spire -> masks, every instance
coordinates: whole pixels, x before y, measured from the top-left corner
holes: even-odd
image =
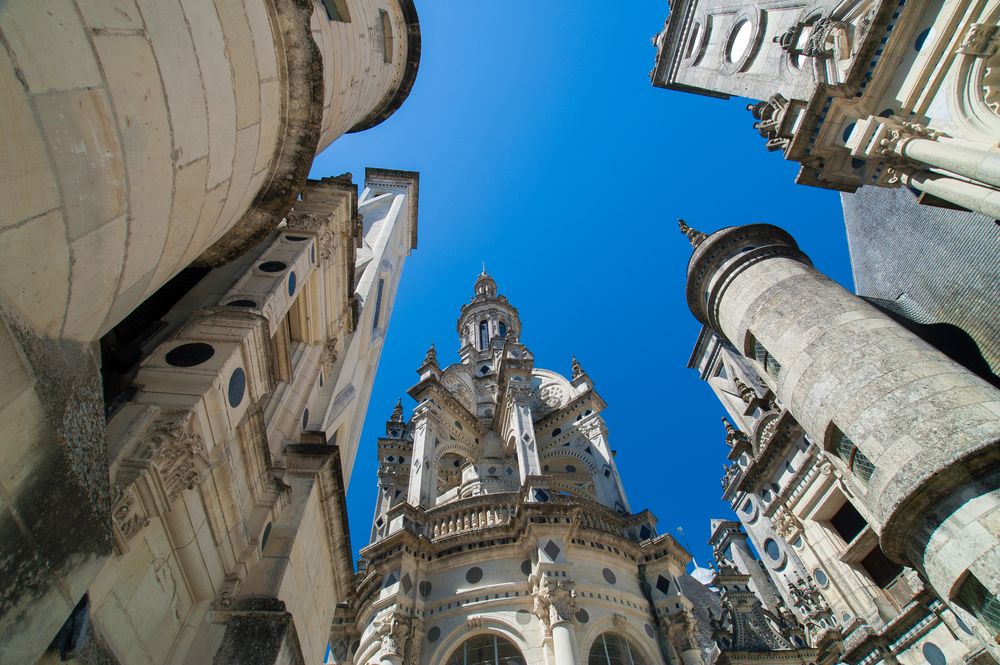
[[[424,358],[423,365],[433,364],[433,365],[437,366],[438,362],[436,354],[436,350],[434,344],[431,344]]]
[[[402,403],[400,398],[397,403],[393,410],[392,415],[390,419],[393,422],[403,422],[403,408]]]
[[[585,373],[582,367],[578,361],[575,356],[571,356],[572,379],[576,379],[584,375]]]
[[[693,248],[697,248],[707,237],[707,235],[696,230],[687,225],[683,219],[679,219],[678,224],[681,232],[687,237]]]

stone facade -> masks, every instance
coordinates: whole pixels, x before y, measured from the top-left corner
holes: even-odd
[[[95,577],[86,587],[94,639],[119,662],[322,663],[336,602],[352,589],[353,573],[344,495],[402,266],[416,239],[417,174],[369,169],[361,197],[348,177],[310,181],[282,227],[239,260],[208,272],[152,328],[142,348],[143,358],[124,397],[108,415],[114,554],[95,560]],[[3,662],[23,662],[52,639],[31,634],[22,620],[10,624],[14,636],[4,644]]]
[[[651,76],[654,86],[726,98],[735,95],[762,101],[748,107],[768,150],[782,151],[786,159],[800,162],[799,183],[851,192],[863,185],[916,189],[924,203],[952,205],[1000,219],[1000,155],[995,148],[1000,122],[996,71],[1000,61],[1000,2],[887,0],[816,1],[808,0],[674,0],[663,30],[652,39],[658,51]]]
[[[248,422],[265,422],[275,440],[293,430],[298,413],[255,414],[254,407],[300,359],[266,354],[276,331],[261,322],[292,307],[301,288],[334,319],[308,331],[308,343],[324,338],[330,347],[307,356],[341,375],[335,359],[367,372],[378,343],[346,359],[345,326],[353,325],[379,280],[366,270],[356,298],[331,294],[354,293],[354,248],[345,250],[346,237],[367,238],[352,219],[357,194],[332,194],[334,183],[305,183],[314,155],[342,134],[374,126],[398,108],[413,85],[420,54],[419,28],[411,0],[243,0],[228,2],[177,0],[5,2],[0,9],[0,92],[6,124],[0,158],[4,205],[0,220],[0,361],[5,379],[0,404],[3,473],[0,489],[0,662],[31,662],[44,650],[123,539],[199,484],[213,466],[212,437],[229,438]],[[237,414],[226,406],[226,386],[212,384],[204,368],[191,372],[188,390],[201,393],[218,421],[191,417],[193,392],[135,421],[149,441],[171,439],[161,427],[185,428],[180,451],[139,446],[128,450],[132,479],[122,487],[109,479],[109,464],[120,452],[110,418],[117,408],[171,373],[153,349],[194,313],[186,334],[226,341],[208,362],[213,372],[242,370],[247,394]],[[272,288],[275,278],[295,274],[297,288],[261,295],[260,310],[180,313],[172,307],[197,284],[204,305],[226,307],[221,294],[203,290],[247,272],[244,291]],[[324,270],[302,248],[317,241],[280,241],[274,235],[301,193],[297,208],[337,218],[315,226],[336,239],[339,248]],[[371,378],[354,377],[332,412],[318,400],[311,413],[324,413],[323,427],[342,417],[345,440],[355,435]],[[398,195],[400,182],[414,202],[403,249],[415,244],[415,177],[381,171]],[[263,276],[249,262],[267,249],[290,270]],[[378,233],[356,251],[369,259],[382,251]],[[383,265],[387,298],[400,266],[391,260]],[[305,398],[307,384],[290,387],[291,403]],[[343,445],[344,468],[349,470],[354,447]],[[134,384],[138,372],[151,384]]]
[[[418,403],[409,422],[398,403],[378,443],[379,487],[370,542],[363,550],[353,599],[343,605],[331,635],[331,662],[364,665],[503,663],[574,665],[612,663],[701,665],[723,656],[734,664],[751,650],[759,660],[761,644],[752,644],[747,635],[765,635],[780,662],[807,664],[811,652],[792,645],[779,634],[800,628],[762,610],[758,601],[733,587],[722,597],[711,587],[713,572],[699,569],[697,578],[684,572],[690,557],[669,535],[656,535],[654,516],[647,511],[632,513],[619,477],[602,415],[605,405],[578,360],[572,359],[570,377],[534,366],[532,352],[518,340],[523,329],[516,310],[484,272],[476,281],[474,299],[462,307],[458,325],[460,361],[442,369],[432,346],[419,369],[420,381],[408,392]],[[722,582],[746,586],[735,570]]]
[[[996,527],[1000,391],[933,349],[882,312],[817,273],[789,236],[776,227],[761,224],[727,228],[706,237],[681,223],[695,250],[688,267],[687,298],[693,314],[706,325],[691,360],[719,398],[736,427],[726,422],[731,464],[724,473],[723,490],[765,561],[766,581],[746,562],[742,565],[758,587],[771,585],[809,627],[814,646],[830,648],[832,662],[872,662],[914,653],[914,646],[975,659],[984,647],[996,656],[999,531]],[[725,553],[738,549],[738,530],[719,522],[712,539]]]

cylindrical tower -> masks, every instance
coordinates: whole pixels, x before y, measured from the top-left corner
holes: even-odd
[[[991,643],[1000,632],[1000,476],[1000,392],[954,362],[868,304],[818,272],[787,232],[766,223],[726,228],[707,236],[680,224],[695,248],[687,270],[687,301],[695,317],[724,336],[752,362],[811,438],[847,469],[859,500],[865,503],[876,522],[873,526],[887,555],[920,570],[940,596],[965,611]]]
[[[0,294],[25,323],[38,334],[88,342],[102,335],[192,261],[214,266],[245,252],[278,224],[304,185],[315,154],[345,132],[366,129],[385,119],[402,103],[413,84],[421,47],[413,0],[234,0],[230,1],[180,0],[75,3],[44,0],[4,4],[0,9],[0,70],[8,130],[0,152],[0,197],[7,202],[0,211]]]

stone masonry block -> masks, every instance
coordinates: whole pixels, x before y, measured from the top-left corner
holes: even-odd
[[[63,195],[70,240],[76,240],[125,213],[127,189],[125,175],[124,157],[107,95],[104,90],[76,90],[36,98],[36,105],[59,179]]]
[[[159,261],[169,222],[170,194],[172,189],[171,144],[167,111],[152,50],[146,39],[138,36],[110,36],[94,35],[94,42],[103,67],[116,111],[125,151],[130,192],[129,231],[124,270],[119,288],[120,295],[131,288],[145,275],[151,272]]]
[[[31,2],[11,2],[0,4],[0,23],[3,27],[3,33],[31,93],[36,94],[50,91],[101,86],[102,82],[99,69],[82,24],[73,3],[60,0],[38,0]],[[46,35],[40,40],[37,35]]]
[[[183,165],[208,154],[208,112],[193,41],[187,28],[179,0],[138,0],[148,27],[147,31],[163,82],[173,133],[174,156],[177,164]]]
[[[58,335],[61,330],[69,293],[69,253],[65,238],[65,231],[61,212],[53,211],[0,234],[0,248],[10,248],[3,252],[6,256],[0,263],[0,289],[8,299],[39,331],[49,335]],[[43,264],[36,260],[36,256],[48,256],[48,261]]]
[[[4,205],[0,207],[0,229],[45,212],[60,204],[54,176],[45,151],[45,144],[35,119],[27,96],[15,73],[13,64],[4,49],[0,48],[0,115],[4,120],[4,139],[0,144],[0,180],[4,183],[5,191],[18,192],[17,196],[5,197]]]
[[[181,0],[185,15],[190,26],[206,94],[207,107],[210,111],[208,118],[209,128],[209,187],[213,188],[228,178],[232,171],[236,132],[236,106],[232,75],[224,46],[225,39],[214,4],[205,0]]]

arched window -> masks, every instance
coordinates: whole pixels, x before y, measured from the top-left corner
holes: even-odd
[[[489,634],[472,637],[466,641],[453,653],[445,665],[525,665],[525,659],[511,642],[501,637]]]
[[[484,320],[479,323],[479,342],[480,350],[483,350],[487,348],[489,344],[489,324],[487,320]]]
[[[507,327],[505,323],[506,322],[500,321],[499,324],[499,336],[502,337],[506,337],[507,333]]]
[[[603,633],[595,641],[591,648],[588,660],[588,665],[647,665],[646,661],[638,651],[631,647],[628,641],[622,637],[612,633]]]

